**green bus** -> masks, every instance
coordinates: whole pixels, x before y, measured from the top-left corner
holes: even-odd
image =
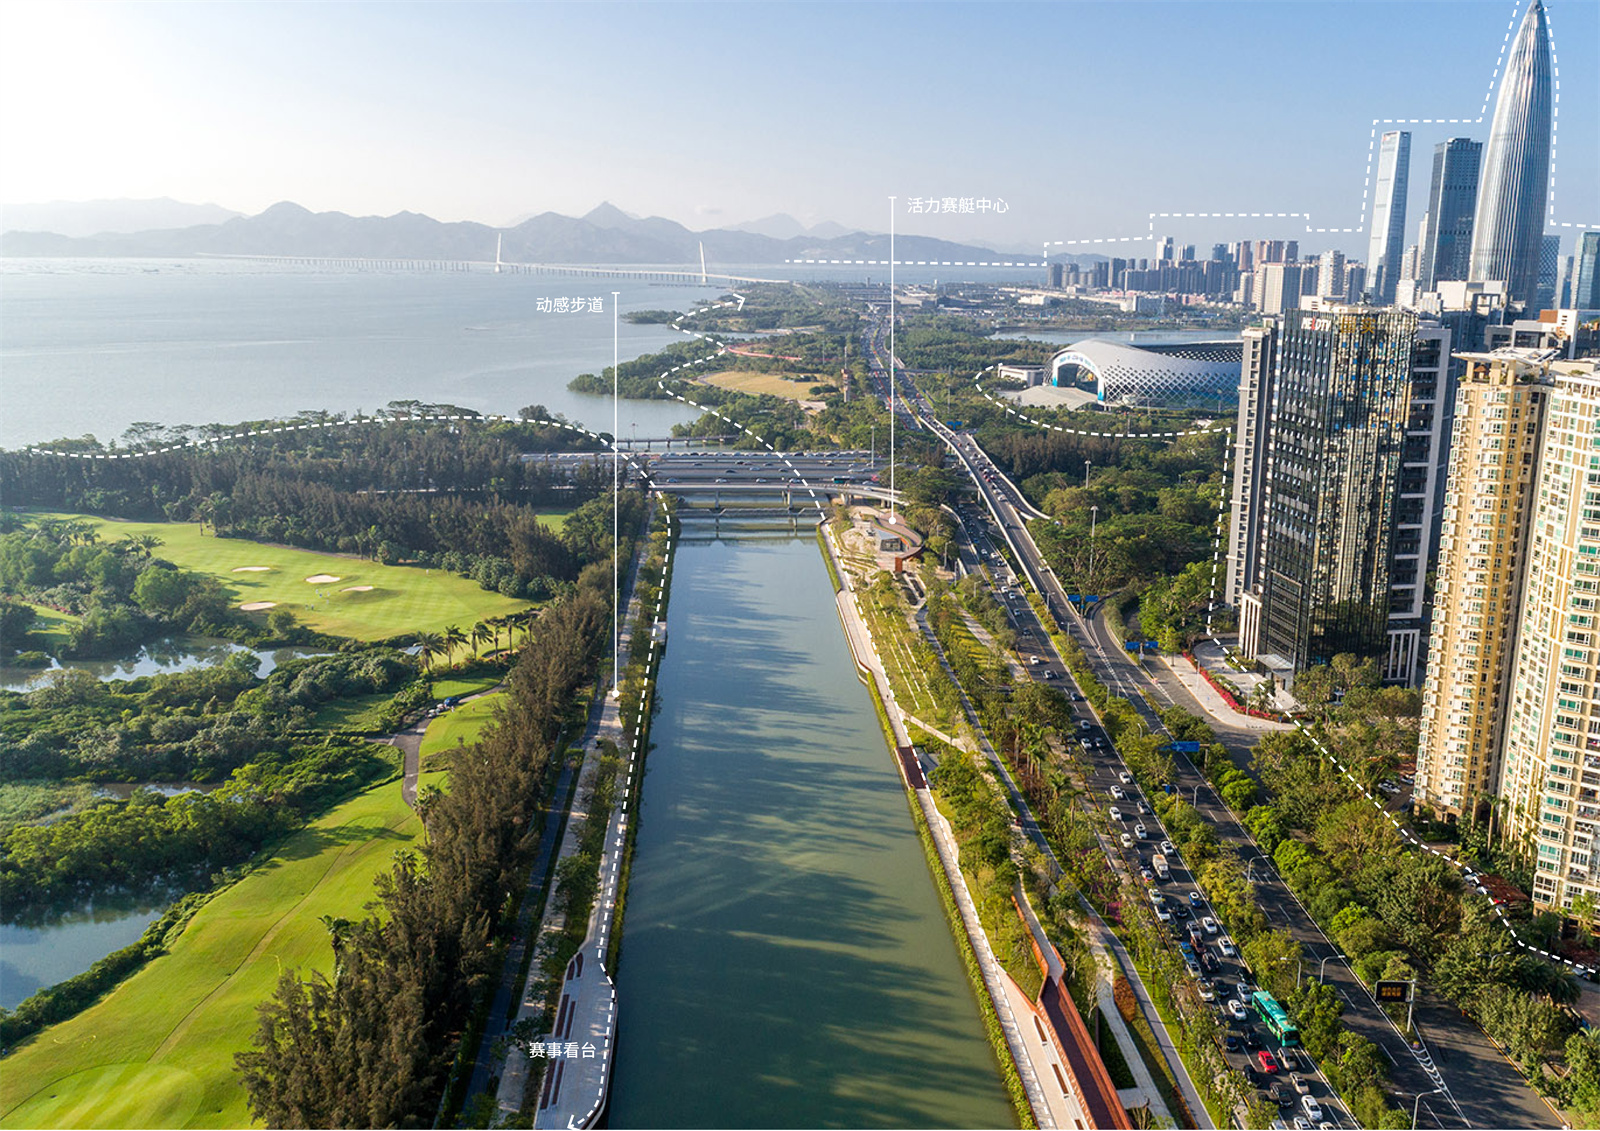
[[[1282,1046],[1293,1046],[1299,1043],[1298,1031],[1287,1012],[1271,994],[1263,990],[1258,990],[1252,996],[1252,1004],[1267,1028]]]

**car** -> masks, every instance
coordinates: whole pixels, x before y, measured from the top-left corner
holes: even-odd
[[[1148,867],[1141,867],[1139,874],[1142,881],[1148,884],[1153,884],[1155,879],[1154,874]]]
[[[1173,917],[1171,912],[1163,905],[1157,905],[1155,909],[1156,915],[1159,921],[1164,922],[1171,922]]]
[[[1214,918],[1207,916],[1201,920],[1201,927],[1205,934],[1209,936],[1213,936],[1219,934],[1219,928]]]
[[[1151,811],[1147,804],[1143,800],[1139,800],[1136,805],[1138,812],[1142,815],[1150,815]]]
[[[1120,809],[1113,805],[1109,810],[1109,816],[1114,821],[1119,821],[1123,820],[1123,815]]]
[[[1208,974],[1214,974],[1219,971],[1220,965],[1215,957],[1208,950],[1200,952],[1200,959],[1203,970]]]
[[[1319,1103],[1315,1098],[1309,1095],[1304,1095],[1301,1100],[1301,1106],[1307,1118],[1313,1122],[1322,1121],[1323,1113]]]
[[[1190,975],[1197,978],[1202,975],[1202,970],[1196,958],[1192,955],[1185,958],[1185,965]]]
[[[1126,800],[1126,793],[1118,786],[1112,786],[1109,791],[1112,799],[1117,800]]]
[[[1206,1002],[1215,1002],[1215,992],[1209,980],[1202,978],[1197,983],[1199,997]]]
[[[1255,1050],[1262,1048],[1261,1039],[1254,1027],[1247,1027],[1244,1031],[1244,1043],[1248,1049]]]
[[[1235,983],[1235,995],[1237,999],[1244,1003],[1248,1003],[1255,992],[1255,987],[1247,980],[1242,979]]]
[[[1291,1073],[1289,1077],[1290,1083],[1296,1092],[1302,1095],[1309,1094],[1309,1084],[1297,1073]]]
[[[1228,1032],[1223,1034],[1223,1047],[1229,1051],[1239,1051],[1241,1048],[1241,1042],[1235,1033]]]
[[[1165,903],[1166,898],[1164,894],[1158,890],[1152,890],[1149,894],[1153,906],[1160,907]]]
[[[1127,771],[1123,771],[1119,773],[1119,780],[1123,785],[1132,784],[1133,778],[1131,774]]]
[[[1237,957],[1238,952],[1230,938],[1224,936],[1219,939],[1218,945],[1219,949],[1224,957]]]
[[[1040,657],[1036,655],[1030,655],[1027,662],[1031,665],[1037,665],[1042,662]]]
[[[1295,1106],[1296,1098],[1293,1092],[1285,1085],[1280,1082],[1273,1085],[1270,1091],[1270,1095],[1280,1109],[1291,1109]]]
[[[1191,890],[1187,897],[1191,906],[1198,908],[1203,905],[1203,898],[1197,890]]]
[[[1045,670],[1042,674],[1042,678],[1046,680],[1054,680],[1059,678],[1058,673],[1052,670]]]
[[[1124,849],[1131,849],[1134,844],[1133,838],[1128,833],[1124,832],[1119,837],[1121,845]]]
[[[1247,1019],[1248,1014],[1243,1003],[1236,999],[1229,999],[1225,1007],[1230,1017],[1237,1021],[1243,1021]]]
[[[1143,839],[1147,837],[1147,830],[1144,824],[1142,822],[1135,825],[1135,836],[1140,839]]]
[[[1185,940],[1180,939],[1179,944],[1180,953],[1186,958],[1191,957],[1194,953],[1193,946]]]
[[[1277,1062],[1270,1050],[1262,1049],[1256,1053],[1256,1058],[1260,1064],[1263,1071],[1269,1074],[1275,1074],[1279,1071]]]
[[[1174,904],[1174,913],[1181,919],[1187,919],[1190,915],[1190,910],[1184,903],[1179,902]]]
[[[1295,1131],[1311,1131],[1312,1124],[1302,1116],[1296,1116],[1293,1120],[1292,1125]]]
[[[1170,855],[1175,854],[1175,847],[1170,840],[1163,840],[1160,845],[1160,849],[1163,854]]]
[[[1283,1047],[1278,1050],[1278,1057],[1281,1065],[1287,1071],[1298,1071],[1301,1066],[1298,1056],[1291,1047]]]

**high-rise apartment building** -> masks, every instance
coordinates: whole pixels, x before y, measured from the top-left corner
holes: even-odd
[[[1347,262],[1345,276],[1344,297],[1351,302],[1359,301],[1361,295],[1365,293],[1366,287],[1367,271],[1364,264]]]
[[[1318,298],[1344,298],[1345,262],[1343,252],[1335,249],[1323,252],[1318,262],[1316,293]]]
[[[1278,328],[1277,320],[1270,320],[1263,325],[1244,329],[1242,333],[1242,359],[1235,438],[1233,493],[1224,602],[1237,607],[1242,592],[1259,571],[1262,496],[1258,488],[1263,485],[1270,414]]]
[[[1583,232],[1579,238],[1576,256],[1575,282],[1570,303],[1571,308],[1582,310],[1600,310],[1600,232]]]
[[[1417,802],[1451,819],[1471,816],[1498,789],[1502,738],[1532,505],[1549,390],[1549,352],[1509,349],[1490,353],[1456,354],[1466,365],[1456,387],[1448,471],[1444,495],[1415,785]]]
[[[1482,143],[1468,138],[1452,138],[1435,145],[1428,207],[1421,238],[1420,265],[1417,277],[1424,291],[1433,291],[1440,280],[1466,280],[1470,264],[1472,232],[1478,190]]]
[[[1509,690],[1499,793],[1505,808],[1505,828],[1513,843],[1523,845],[1535,864],[1533,899],[1538,906],[1569,910],[1578,896],[1600,897],[1600,879],[1593,856],[1600,817],[1600,561],[1600,367],[1592,360],[1553,362],[1536,477],[1527,496],[1529,519],[1522,596]]]
[[[1270,413],[1264,413],[1257,393],[1258,454],[1235,465],[1235,502],[1260,531],[1251,568],[1249,530],[1236,531],[1229,550],[1242,556],[1230,565],[1230,588],[1239,595],[1241,650],[1277,671],[1300,671],[1344,651],[1378,659],[1385,680],[1413,684],[1419,676],[1425,613],[1423,592],[1431,545],[1437,467],[1443,420],[1440,403],[1448,378],[1449,330],[1405,310],[1317,302],[1315,310],[1290,310],[1281,319],[1271,373]],[[1251,390],[1241,387],[1241,411]]]
[[[1370,292],[1378,304],[1392,304],[1401,274],[1404,244],[1411,134],[1407,131],[1387,131],[1381,136],[1368,254]]]
[[[1255,305],[1261,313],[1271,315],[1280,314],[1299,305],[1302,292],[1302,267],[1296,263],[1266,262],[1257,267],[1254,294]]]
[[[1530,304],[1536,297],[1549,181],[1552,116],[1552,67],[1548,26],[1542,0],[1533,0],[1520,26],[1499,88],[1489,141],[1482,163],[1475,217],[1469,278],[1473,280],[1505,280],[1513,303]]]

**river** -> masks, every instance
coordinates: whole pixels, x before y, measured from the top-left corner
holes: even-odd
[[[814,537],[682,543],[677,551],[656,721],[643,789],[618,978],[619,1034],[608,1119],[611,1127],[781,1127],[1014,1126],[1012,1112],[868,693],[857,680]]]

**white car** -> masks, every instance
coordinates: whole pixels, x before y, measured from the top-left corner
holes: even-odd
[[[1147,835],[1146,827],[1141,823],[1136,825],[1134,832],[1137,838],[1144,839]]]
[[[1128,833],[1125,832],[1120,835],[1120,843],[1124,849],[1132,849],[1134,842]]]
[[[1201,926],[1207,936],[1213,936],[1219,934],[1219,928],[1214,918],[1208,916],[1202,919]]]
[[[1175,848],[1173,844],[1170,840],[1163,840],[1160,846],[1160,851],[1164,854],[1169,856],[1175,853]]]
[[[1317,1100],[1309,1095],[1302,1096],[1301,1105],[1307,1118],[1314,1123],[1322,1120],[1323,1113]]]
[[[1248,1016],[1247,1010],[1243,1003],[1236,999],[1229,999],[1226,1005],[1226,1009],[1234,1021],[1243,1021],[1247,1020]]]
[[[1110,795],[1113,800],[1126,800],[1126,793],[1118,786],[1112,786],[1110,790]]]
[[[1219,939],[1218,945],[1221,952],[1225,957],[1237,957],[1237,950],[1230,938],[1225,936]]]
[[[1155,906],[1155,912],[1159,921],[1165,923],[1170,923],[1174,917],[1164,904]]]
[[[1109,811],[1110,818],[1114,821],[1119,821],[1123,820],[1123,815],[1121,811],[1118,807],[1112,806]]]
[[[1202,1000],[1206,1002],[1213,1002],[1215,999],[1215,992],[1208,980],[1200,980],[1198,983],[1198,993]]]
[[[1133,780],[1131,773],[1124,771],[1119,774],[1119,780],[1123,785],[1132,784]]]

